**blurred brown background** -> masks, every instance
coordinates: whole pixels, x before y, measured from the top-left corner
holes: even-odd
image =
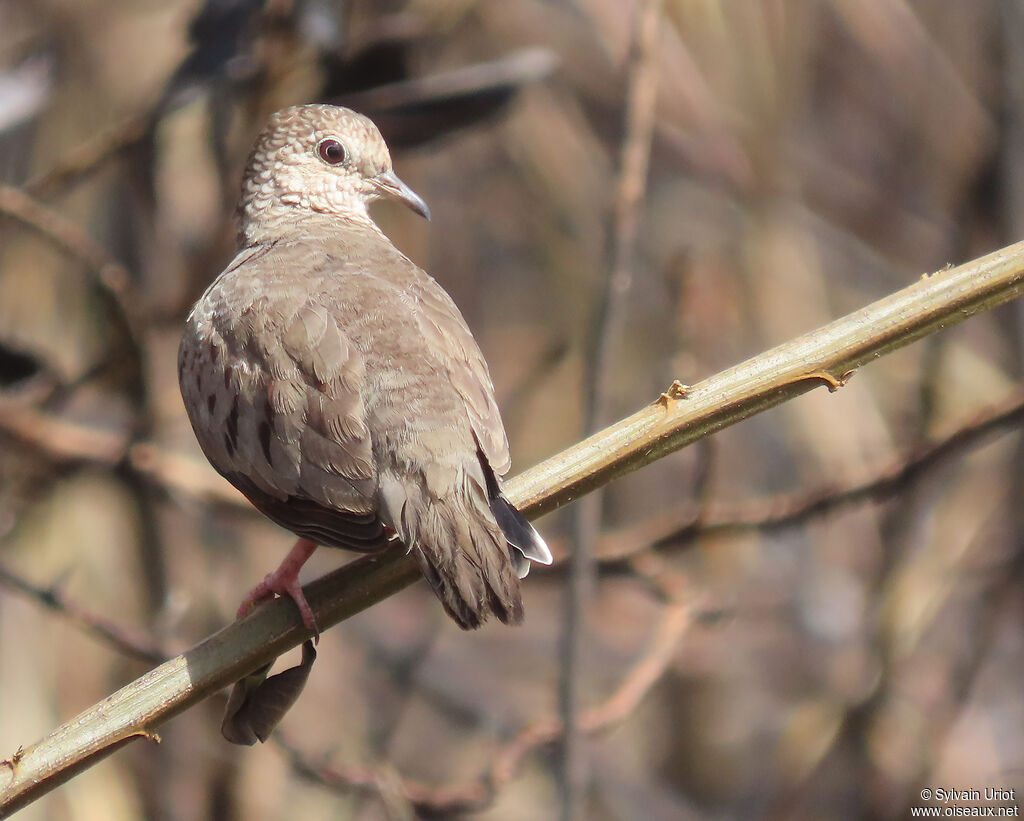
[[[512,444],[515,473],[581,438],[585,343],[608,262],[637,2],[622,0],[181,0],[6,0],[0,9],[0,319],[0,758],[11,754],[151,667],[125,644],[159,655],[183,650],[229,621],[242,595],[283,557],[291,538],[253,513],[203,462],[184,415],[175,378],[176,347],[187,308],[231,256],[237,182],[254,134],[274,108],[312,100],[349,103],[376,119],[393,147],[397,172],[431,204],[433,223],[382,204],[375,214],[395,243],[440,280],[462,308],[490,363]],[[588,607],[580,683],[585,707],[604,703],[645,659],[656,683],[589,742],[588,819],[906,817],[923,787],[1024,787],[1024,529],[1018,411],[986,435],[951,439],[946,457],[899,469],[997,403],[1017,409],[1024,352],[1020,304],[1011,304],[875,362],[834,395],[818,390],[608,487],[599,552],[638,551],[643,561],[603,561]],[[632,278],[604,367],[611,387],[603,423],[651,401],[675,378],[690,383],[869,302],[951,262],[964,261],[1017,239],[1024,224],[1024,4],[1013,0],[664,0],[658,13],[656,121]],[[26,819],[365,819],[414,817],[435,806],[413,787],[470,787],[526,724],[555,715],[565,565],[529,576],[525,627],[458,631],[422,584],[325,633],[308,688],[277,734],[288,746],[232,747],[219,736],[220,697],[162,727],[160,745],[137,742],[21,813]],[[511,779],[478,802],[484,819],[557,818],[557,744],[529,749]],[[807,502],[886,474],[896,478],[863,499],[807,511]],[[564,513],[539,522],[557,555],[566,555]],[[55,592],[63,613],[17,587],[18,579]],[[348,558],[324,549],[310,562],[311,577]],[[699,496],[704,524],[663,539],[693,520]],[[109,620],[126,641],[95,635]]]

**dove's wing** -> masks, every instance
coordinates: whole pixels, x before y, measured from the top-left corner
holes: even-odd
[[[276,523],[317,543],[357,550],[372,550],[387,539],[376,511],[377,478],[362,394],[365,369],[363,357],[341,329],[335,316],[287,277],[280,255],[242,253],[214,284],[191,314],[179,353],[180,386],[197,439],[212,465]]]
[[[486,362],[460,311],[446,291],[425,272],[419,271],[420,276],[413,280],[408,287],[419,303],[420,310],[416,314],[422,335],[433,349],[443,351],[443,366],[451,384],[461,399],[476,441],[490,468],[499,476],[504,475],[511,465],[509,445],[495,397],[494,388]]]

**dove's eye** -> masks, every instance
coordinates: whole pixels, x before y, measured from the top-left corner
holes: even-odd
[[[317,147],[318,156],[326,163],[330,165],[338,165],[344,162],[347,158],[347,151],[343,144],[337,140],[332,138],[327,138],[320,141]]]

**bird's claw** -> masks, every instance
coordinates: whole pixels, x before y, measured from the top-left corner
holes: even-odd
[[[276,596],[289,596],[297,606],[304,625],[308,629],[318,638],[320,633],[312,609],[308,603],[298,579],[297,574],[285,572],[281,568],[267,574],[263,581],[250,591],[240,605],[237,612],[237,618],[244,618],[256,604]]]

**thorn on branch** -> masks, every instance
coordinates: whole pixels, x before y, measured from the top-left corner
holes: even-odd
[[[676,403],[680,400],[686,399],[691,391],[691,387],[682,383],[678,380],[674,380],[667,390],[660,395],[655,404],[659,404],[665,409],[670,411],[674,409]]]
[[[799,378],[797,381],[812,380],[822,381],[830,393],[836,392],[839,388],[844,387],[855,372],[855,369],[850,369],[837,377],[825,370],[820,370],[809,373]]]
[[[17,767],[20,762],[24,752],[23,746],[19,746],[13,755],[8,759],[4,759],[0,760],[0,766],[6,766],[11,770],[12,774],[16,772]]]

